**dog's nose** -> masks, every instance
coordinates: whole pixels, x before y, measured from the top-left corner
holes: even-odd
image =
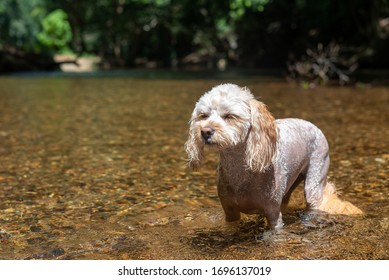
[[[215,131],[212,127],[207,126],[202,128],[201,129],[201,134],[204,140],[208,141],[211,138]]]

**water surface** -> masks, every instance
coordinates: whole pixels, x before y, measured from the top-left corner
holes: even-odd
[[[257,79],[252,77],[245,79],[156,79],[128,78],[122,77],[0,77],[0,259],[389,259],[388,235],[389,219],[388,193],[389,157],[389,87],[326,87],[306,90],[278,79]],[[227,81],[247,86],[266,103],[277,118],[288,117],[304,118],[317,124],[327,136],[331,149],[331,163],[330,176],[342,197],[354,203],[367,214],[359,217],[325,216],[307,222],[302,219],[303,195],[300,187],[292,199],[289,210],[285,215],[285,227],[277,233],[269,232],[262,217],[246,216],[237,227],[227,227],[223,220],[223,213],[216,194],[216,175],[217,155],[211,152],[202,170],[194,172],[186,168],[183,146],[187,136],[187,123],[194,105],[202,93],[218,83]]]

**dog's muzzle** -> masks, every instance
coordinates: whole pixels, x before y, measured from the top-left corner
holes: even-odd
[[[215,131],[216,130],[211,127],[207,126],[202,128],[201,129],[201,133],[202,137],[206,143],[210,144],[214,143],[212,141],[212,137],[215,132]]]

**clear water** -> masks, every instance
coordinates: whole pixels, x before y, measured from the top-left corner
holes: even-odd
[[[122,75],[118,77],[0,77],[0,259],[389,259],[388,231],[389,223],[388,191],[389,160],[389,87],[325,87],[307,90],[277,79],[249,78],[245,79],[195,78],[129,78]],[[245,216],[238,227],[226,227],[216,192],[216,175],[217,155],[212,153],[201,171],[193,172],[185,167],[186,156],[183,149],[187,136],[187,123],[194,105],[200,95],[221,82],[234,82],[248,87],[267,104],[276,117],[297,117],[310,120],[320,127],[327,136],[331,149],[331,163],[330,176],[342,197],[360,207],[366,214],[359,217],[323,216],[310,222],[302,222],[303,195],[299,188],[292,199],[289,211],[284,215],[286,226],[277,233],[267,230],[262,217]]]

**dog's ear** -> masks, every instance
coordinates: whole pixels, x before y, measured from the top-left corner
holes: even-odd
[[[189,122],[190,126],[189,131],[189,135],[188,139],[185,144],[185,149],[187,153],[188,157],[188,166],[195,170],[200,168],[202,162],[204,158],[204,146],[200,140],[199,142],[199,133],[198,129],[195,129],[194,121],[193,119]]]
[[[277,134],[275,119],[268,110],[265,104],[252,98],[250,101],[251,119],[251,129],[247,138],[246,157],[246,163],[249,169],[253,171],[264,171],[271,163],[276,150]]]

